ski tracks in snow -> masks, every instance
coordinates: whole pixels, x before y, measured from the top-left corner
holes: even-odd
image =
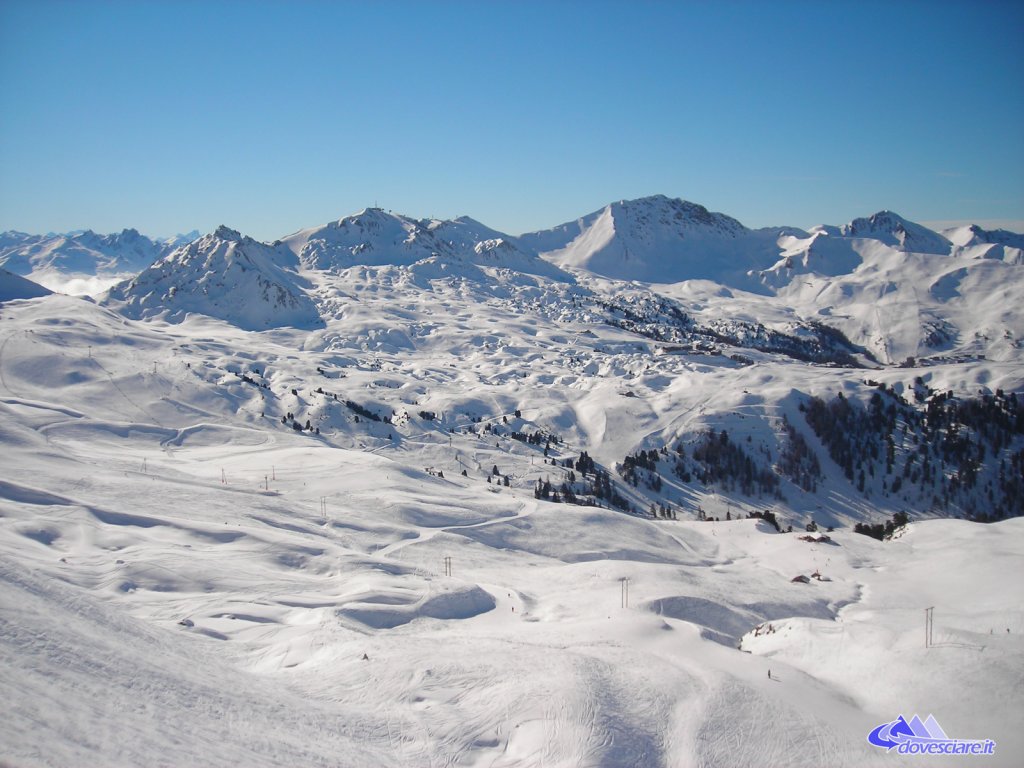
[[[696,740],[693,751],[701,768],[729,765],[738,768],[777,765],[817,767],[822,765],[835,767],[863,765],[864,755],[836,732],[835,728],[815,716],[814,701],[799,692],[794,695],[760,690],[758,685],[728,675],[717,675],[711,679],[710,694],[703,707],[703,719],[696,733]],[[797,680],[803,674],[794,670],[783,673],[785,680],[772,683],[800,685]]]

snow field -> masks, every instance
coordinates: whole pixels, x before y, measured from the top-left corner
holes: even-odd
[[[687,440],[706,427],[727,428],[738,442],[777,453],[781,414],[798,424],[794,392],[864,394],[849,372],[758,357],[745,368],[723,357],[651,353],[654,345],[618,329],[591,326],[566,308],[564,290],[533,279],[499,284],[485,310],[463,281],[433,281],[429,298],[355,268],[333,280],[337,312],[322,328],[252,333],[195,315],[177,323],[135,323],[97,305],[63,297],[4,304],[0,328],[0,630],[1,760],[22,764],[619,766],[624,765],[888,765],[902,761],[866,744],[869,729],[902,713],[931,713],[956,737],[997,739],[994,765],[1012,765],[1024,746],[1015,730],[1022,707],[1021,591],[1014,579],[1023,553],[1019,520],[983,527],[952,521],[915,522],[901,539],[883,544],[839,530],[832,545],[808,543],[751,520],[724,521],[771,505],[784,520],[847,524],[893,511],[856,495],[834,467],[824,492],[802,496],[787,486],[785,504],[726,496],[693,486],[671,488],[687,513],[678,523],[536,501],[535,481],[565,475],[535,447],[484,431],[484,425],[561,433],[554,457],[574,458],[583,447],[608,467],[636,448]],[[1022,387],[1020,367],[1011,359],[929,367],[923,371],[936,388]],[[359,421],[328,393],[338,393],[398,423]],[[921,369],[887,369],[864,374],[905,387]],[[936,646],[923,649],[923,607],[936,605]],[[287,412],[320,428],[319,436],[280,423]],[[485,482],[495,464],[511,486]],[[697,505],[723,522],[696,523]],[[708,305],[741,299],[707,294]],[[502,291],[538,305],[503,301]],[[794,585],[793,575],[824,577]]]
[[[851,622],[865,571],[878,580],[906,556],[847,533],[836,547],[767,532],[762,523],[656,523],[602,511],[503,501],[500,496],[483,515],[471,496],[453,485],[446,497],[436,491],[444,482],[395,470],[388,459],[323,448],[255,448],[241,444],[250,462],[253,454],[281,468],[278,487],[268,494],[202,477],[211,463],[227,463],[229,479],[243,466],[229,463],[231,447],[185,444],[146,471],[100,470],[94,481],[82,482],[83,457],[44,464],[51,486],[74,492],[76,497],[33,490],[29,485],[6,482],[2,489],[5,646],[33,709],[16,708],[8,727],[57,730],[57,751],[37,752],[21,741],[10,754],[43,764],[103,757],[130,763],[161,755],[171,763],[230,762],[243,754],[257,764],[296,759],[329,765],[339,754],[350,764],[883,764],[862,739],[921,685],[910,664],[923,654],[915,648],[881,690],[856,677],[856,695],[846,674],[892,653],[885,638],[909,625],[919,611],[862,622],[883,640],[866,637],[832,655],[828,631],[811,661],[799,655],[805,645],[791,640],[781,651],[758,647],[814,616],[821,625]],[[767,652],[778,684],[769,682],[757,657],[739,653],[733,646],[747,622],[782,621],[777,632],[754,642],[757,653]],[[931,709],[949,711],[960,694],[942,685],[927,691]],[[329,486],[344,491],[329,501],[327,523],[310,501]],[[791,571],[819,570],[832,581],[793,586]],[[1019,703],[1012,677],[994,688],[1010,710]],[[994,732],[992,717],[984,718],[987,736],[1013,744],[1013,733]],[[1020,557],[1019,545],[1005,541],[998,558]],[[630,578],[630,609],[622,608],[621,579]],[[914,526],[900,545],[943,521]],[[325,469],[345,465],[356,470],[327,479]],[[994,671],[985,664],[968,669],[984,679]],[[453,576],[443,577],[443,557],[453,557]],[[92,727],[96,720],[120,724],[110,729]],[[865,600],[866,615],[883,613]]]

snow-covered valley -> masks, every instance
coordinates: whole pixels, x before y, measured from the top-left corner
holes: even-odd
[[[766,766],[915,764],[867,742],[870,730],[901,715],[933,715],[952,738],[995,740],[993,756],[941,758],[952,765],[1015,765],[1024,751],[1024,587],[1020,480],[1024,475],[1023,263],[1012,233],[932,232],[887,212],[839,228],[755,230],[691,204],[659,197],[616,204],[553,230],[512,239],[471,220],[419,222],[375,209],[263,244],[225,227],[185,243],[96,299],[27,293],[22,282],[0,278],[0,688],[0,762],[27,765]],[[899,512],[911,519],[886,542],[854,532],[853,525],[883,523]],[[925,609],[934,606],[934,628],[925,648]]]

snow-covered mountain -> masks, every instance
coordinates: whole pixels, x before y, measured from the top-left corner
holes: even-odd
[[[473,358],[482,348],[498,362],[487,379],[571,383],[573,390],[591,391],[590,377],[624,384],[653,370],[674,392],[690,356],[728,361],[723,376],[744,381],[735,369],[771,365],[785,372],[758,386],[770,408],[794,409],[793,392],[826,397],[838,389],[809,387],[814,377],[802,370],[800,384],[790,380],[787,366],[800,361],[864,381],[858,369],[883,367],[898,371],[955,369],[975,383],[984,365],[996,365],[1003,375],[1021,360],[1024,319],[1019,306],[1020,268],[1004,261],[963,258],[950,242],[947,253],[904,251],[910,241],[928,244],[927,229],[890,213],[839,227],[750,231],[732,219],[688,203],[659,197],[614,204],[573,226],[512,239],[471,219],[418,221],[375,208],[265,245],[224,227],[174,252],[134,279],[117,286],[101,302],[133,318],[184,321],[189,314],[220,319],[246,330],[289,327],[315,330],[303,347],[347,355],[391,355],[413,367],[436,365],[436,355]],[[704,403],[695,422],[692,409],[656,408],[655,429],[627,419],[613,430],[580,416],[578,406],[554,419],[578,444],[606,466],[614,466],[641,446],[669,447],[679,440],[700,442],[716,422]],[[601,273],[615,249],[591,250],[592,260],[568,261],[566,252],[581,254],[597,229],[607,226],[608,242],[647,246],[649,259],[680,266],[730,242],[745,265],[769,255],[776,261],[763,270],[720,268],[716,279],[669,283],[640,281],[646,262],[626,282]],[[787,443],[763,423],[760,448],[769,457],[785,452]],[[402,413],[410,402],[376,398],[368,414]],[[943,508],[973,515],[977,499],[952,495]],[[725,383],[712,413],[728,412],[736,384]],[[431,402],[431,413],[459,407],[448,396]],[[522,359],[546,360],[553,350],[556,358],[537,369],[522,366]],[[678,461],[675,467],[684,477],[707,472]],[[568,241],[570,245],[537,255],[530,251]],[[857,519],[831,511],[834,521]],[[869,493],[861,483],[854,495]],[[630,264],[612,260],[619,270]]]
[[[160,239],[158,241],[163,248],[168,251],[187,244],[201,237],[202,233],[197,230],[193,230],[187,233],[180,233],[173,236]]]
[[[780,254],[777,263],[759,273],[761,281],[783,302],[805,317],[818,316],[887,363],[969,356],[1008,359],[1016,357],[1024,321],[1017,296],[1022,288],[1021,261],[1009,246],[988,244],[959,246],[919,225],[888,213],[854,221],[845,227],[815,227],[806,237],[790,236],[779,238]],[[917,243],[920,250],[910,250],[906,243]]]
[[[408,265],[441,252],[451,252],[446,244],[434,237],[428,228],[417,221],[404,216],[389,213],[380,208],[369,208],[325,225],[301,230],[279,241],[296,255],[304,266],[319,270],[340,269],[355,266]]]
[[[948,230],[943,233],[953,244],[953,253],[963,258],[980,258],[997,260],[1017,265],[1024,265],[1024,235],[1003,230],[986,230],[975,225],[969,225]]]
[[[0,302],[19,299],[35,298],[51,294],[50,290],[38,284],[4,269],[0,268]]]
[[[376,208],[370,208],[328,224],[299,231],[279,241],[296,255],[304,267],[319,270],[338,270],[356,266],[391,266],[408,267],[422,261],[433,260],[509,269],[520,272],[572,279],[532,253],[522,250],[513,239],[468,217],[448,221],[434,220],[416,220]]]
[[[189,313],[196,313],[225,320],[242,328],[257,330],[288,325],[303,327],[320,324],[320,318],[314,303],[306,291],[307,284],[293,271],[298,262],[288,248],[260,243],[222,225],[215,232],[176,249],[140,273],[137,277],[114,286],[104,299],[132,318],[160,317],[179,322]]]
[[[702,279],[757,289],[747,278],[747,273],[774,261],[777,239],[781,233],[800,232],[791,228],[752,231],[725,214],[710,212],[699,204],[657,195],[635,200],[616,202],[579,219],[545,231],[524,234],[518,238],[521,245],[541,253],[545,258],[562,267],[580,269],[614,279],[664,283]]]
[[[615,204],[562,229],[512,239],[471,219],[418,221],[372,209],[267,245],[224,227],[181,246],[97,301],[51,294],[0,305],[0,637],[0,700],[17,703],[0,716],[0,762],[19,764],[386,765],[889,765],[901,759],[867,743],[866,734],[904,714],[932,715],[951,736],[993,740],[985,765],[1015,766],[1024,747],[1019,669],[1024,668],[1024,592],[1013,574],[1024,553],[1024,323],[1019,309],[1023,267],[979,249],[1016,246],[955,235],[940,254],[912,222],[876,219],[877,238],[858,225],[754,231],[691,204],[659,198]],[[931,605],[935,620],[922,645],[922,612]]]
[[[122,286],[110,296],[141,316],[186,311],[235,321],[253,329],[279,324],[314,324],[338,314],[340,303],[330,298],[332,275],[359,268],[367,281],[403,280],[420,291],[439,279],[470,281],[482,298],[499,290],[494,277],[498,272],[526,276],[594,295],[616,290],[615,281],[650,283],[665,297],[688,297],[684,310],[733,337],[750,336],[729,316],[786,333],[820,322],[843,333],[852,346],[887,364],[968,356],[1013,357],[1020,337],[1020,311],[1013,297],[1020,280],[1014,267],[1024,264],[1021,235],[966,226],[941,234],[886,210],[841,226],[822,225],[806,232],[789,226],[750,231],[735,219],[690,202],[657,196],[613,203],[572,223],[514,238],[468,217],[447,221],[414,219],[374,208],[262,245],[248,238],[243,252],[274,254],[249,270],[236,270],[242,281],[220,277],[214,263],[199,276],[176,257],[135,283],[128,295]],[[159,244],[128,229],[117,236],[100,236],[88,231],[63,236],[35,236],[11,231],[0,236],[0,252],[48,285],[93,293],[118,279],[109,270],[137,266],[179,241],[199,242],[195,232]],[[205,265],[209,242],[206,246],[177,248]],[[192,297],[173,310],[161,303],[171,295]],[[75,269],[98,270],[104,281],[83,278]],[[137,276],[135,271],[116,273],[122,280]],[[237,299],[252,294],[255,302]]]
[[[855,219],[841,228],[840,233],[844,236],[852,238],[864,238],[881,242],[898,250],[910,252],[949,255],[951,246],[950,241],[942,235],[921,225],[907,220],[895,213],[886,210],[874,214],[869,217]]]
[[[166,245],[151,240],[134,229],[126,229],[119,233],[101,235],[89,230],[71,235],[31,235],[9,231],[0,236],[0,265],[18,274],[26,275],[41,271],[51,271],[72,274],[93,275],[140,271],[166,252]]]
[[[965,225],[944,230],[942,234],[955,245],[962,247],[985,244],[1000,244],[1019,249],[1024,249],[1024,234],[1016,233],[1001,229],[987,230],[977,225]]]
[[[172,243],[155,241],[141,234],[136,229],[126,229],[118,233],[102,235],[89,230],[70,234],[31,235],[10,230],[0,235],[0,267],[29,278],[53,290],[80,293],[96,292],[118,280],[136,274],[173,249]]]
[[[699,315],[706,326],[735,339],[751,336],[741,324],[769,322],[774,332],[790,333],[819,323],[842,332],[853,347],[863,349],[872,360],[890,364],[969,357],[1014,358],[1024,329],[1018,300],[1020,252],[1011,233],[990,233],[976,228],[955,234],[956,242],[888,211],[838,227],[822,225],[807,232],[793,228],[747,229],[736,220],[688,202],[657,196],[612,204],[571,224],[513,238],[465,216],[451,221],[416,220],[374,208],[294,234],[268,245],[225,231],[246,243],[241,252],[266,255],[259,264],[236,272],[242,281],[222,273],[232,261],[209,262],[210,253],[227,256],[234,251],[203,237],[112,294],[111,301],[124,303],[141,316],[186,311],[231,320],[249,328],[325,321],[350,304],[326,298],[346,272],[355,268],[363,281],[404,280],[415,290],[428,289],[434,280],[471,280],[481,300],[494,293],[496,272],[530,276],[530,286],[539,278],[576,296],[564,311],[574,315],[580,296],[622,292],[616,281],[651,283],[663,296],[697,299],[697,304],[675,310]],[[179,297],[189,295],[187,309]]]
[[[194,229],[188,232],[180,232],[168,238],[155,238],[154,242],[160,244],[164,254],[169,253],[175,249],[188,244],[203,237],[203,233],[198,229]]]

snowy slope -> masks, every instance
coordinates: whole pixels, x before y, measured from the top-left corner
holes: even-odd
[[[857,228],[831,229],[817,228],[807,238],[791,237],[781,238],[782,256],[772,267],[760,273],[762,281],[773,289],[779,298],[804,316],[818,315],[870,350],[883,363],[898,364],[910,358],[919,359],[977,356],[1007,359],[1015,357],[1024,329],[1019,298],[1024,277],[1019,260],[987,257],[970,251],[973,246],[947,248],[944,254],[936,247],[920,252],[904,251],[896,241],[849,234]],[[912,233],[918,230],[902,219]],[[986,244],[980,248],[1003,248]],[[917,241],[925,239],[918,232]]]
[[[1011,736],[1000,744],[993,711],[1006,708],[1019,712],[1020,698],[1015,691],[1024,681],[1018,658],[1021,645],[1016,623],[1022,605],[1017,587],[1005,588],[1004,554],[1016,551],[1024,535],[1024,521],[1018,519],[992,526],[979,526],[959,521],[938,521],[912,526],[892,542],[842,541],[842,546],[857,547],[856,557],[831,557],[822,573],[833,579],[858,581],[861,599],[843,607],[837,621],[824,621],[810,617],[773,623],[772,631],[749,632],[742,640],[743,648],[774,664],[783,663],[824,680],[857,701],[870,700],[907,717],[934,713],[934,702],[947,697],[952,688],[958,692],[935,717],[951,738],[997,739],[997,754],[1002,745],[1017,741]],[[924,608],[933,608],[931,634],[926,644]],[[987,680],[983,687],[959,683],[977,678]],[[968,558],[969,551],[981,555],[977,561]],[[880,568],[878,557],[884,557],[888,563]]]
[[[214,232],[174,251],[132,279],[114,286],[104,298],[105,302],[118,307],[129,316],[137,318],[163,317],[179,321],[188,313],[197,313],[225,320],[240,327],[255,330],[284,325],[311,326],[321,323],[315,305],[304,289],[304,281],[288,268],[297,266],[294,256],[286,248],[265,245],[223,226]]]
[[[40,297],[50,294],[49,290],[40,285],[4,269],[0,269],[0,302],[8,301],[16,299],[24,299]]]
[[[708,419],[720,408],[757,433],[754,417],[786,384],[806,387],[808,370],[775,361],[741,369],[697,357],[674,362],[638,355],[627,335],[609,327],[593,339],[506,306],[492,307],[493,339],[476,316],[441,324],[404,353],[363,350],[342,324],[312,334],[287,328],[256,334],[193,316],[173,324],[133,321],[94,303],[59,296],[9,305],[0,334],[0,628],[1,690],[0,757],[13,764],[338,765],[910,765],[866,743],[869,730],[904,713],[932,714],[952,736],[995,739],[997,752],[985,764],[1012,766],[1024,745],[1017,727],[1024,656],[1024,595],[1009,574],[1024,554],[1019,519],[984,527],[956,521],[916,521],[901,538],[883,543],[839,529],[829,543],[809,543],[751,520],[724,521],[728,503],[735,515],[755,507],[693,488],[694,499],[724,522],[673,521],[538,501],[530,493],[535,479],[563,471],[542,463],[542,449],[484,431],[474,414],[497,426],[566,428],[554,455],[571,455],[570,433],[609,447],[667,420]],[[362,421],[318,389],[345,394],[372,410],[407,411],[389,424]],[[923,607],[935,604],[936,648],[920,650]],[[315,418],[320,436],[279,423],[283,410]],[[454,290],[440,296],[457,318],[474,306]],[[376,311],[419,313],[397,304],[383,286]],[[843,371],[818,371],[816,387],[843,386]],[[608,367],[586,374],[569,358],[609,350],[579,363]],[[512,477],[509,486],[487,481],[493,464]],[[947,683],[954,670],[966,670],[970,689]],[[794,585],[791,577],[818,571],[824,580]]]

